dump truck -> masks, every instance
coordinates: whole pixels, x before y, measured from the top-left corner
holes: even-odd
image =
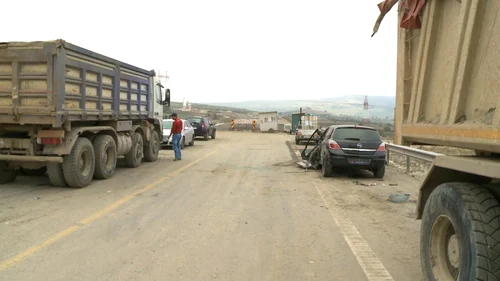
[[[500,280],[500,64],[500,38],[499,1],[469,0],[445,0],[439,1],[411,0],[400,1],[399,6],[396,98],[395,119],[395,143],[403,145],[414,144],[444,146],[468,149],[472,152],[470,156],[438,155],[420,188],[416,214],[417,219],[421,219],[420,246],[421,266],[425,280]],[[379,4],[381,13],[374,28],[374,34],[378,30],[381,20],[390,8],[396,4],[397,0],[388,0]]]
[[[91,51],[59,39],[52,41],[0,43],[0,183],[5,184],[15,180],[20,171],[30,174],[47,173],[53,186],[82,188],[88,186],[94,178],[101,179],[111,178],[116,171],[117,158],[124,156],[127,167],[136,168],[144,161],[155,162],[158,157],[162,132],[163,106],[170,106],[170,90],[163,86],[154,71],[148,71]]]

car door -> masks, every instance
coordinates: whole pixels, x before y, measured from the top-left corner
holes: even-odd
[[[192,143],[194,136],[194,129],[190,123],[188,122],[186,122],[186,128],[185,126],[186,134],[186,142],[188,143]]]
[[[328,152],[328,143],[334,131],[334,126],[330,126],[327,131],[326,131],[324,136],[321,141],[321,155],[320,159],[322,164],[325,156]]]

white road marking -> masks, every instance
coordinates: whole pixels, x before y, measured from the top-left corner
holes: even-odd
[[[356,228],[350,220],[329,191],[325,188],[319,188],[313,181],[313,184],[328,209],[336,224],[337,224],[341,231],[352,252],[363,270],[369,281],[382,280],[388,280],[395,281],[392,277]]]

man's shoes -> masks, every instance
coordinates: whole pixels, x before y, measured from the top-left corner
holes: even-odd
[[[174,159],[172,160],[174,161],[178,161],[178,159],[176,158]]]
[[[177,158],[173,159],[173,161],[180,161],[182,159],[180,158]]]

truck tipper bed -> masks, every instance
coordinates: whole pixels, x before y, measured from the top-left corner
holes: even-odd
[[[138,167],[143,160],[154,161],[158,158],[164,105],[170,106],[170,91],[163,87],[153,71],[149,71],[139,68],[60,40],[38,42],[14,42],[0,43],[0,183],[8,183],[15,179],[20,169],[47,171],[52,184],[58,186],[84,187],[90,184],[93,178],[107,179],[115,173],[117,157],[124,156],[129,167]]]
[[[421,220],[421,266],[425,280],[500,280],[500,184],[500,92],[500,39],[499,0],[432,0],[400,0],[399,5],[399,19],[396,108],[395,115],[395,143],[406,145],[419,144],[447,146],[474,150],[477,156],[437,156],[420,189],[417,207],[417,218]],[[389,0],[379,4],[381,15],[378,22],[397,0]]]

